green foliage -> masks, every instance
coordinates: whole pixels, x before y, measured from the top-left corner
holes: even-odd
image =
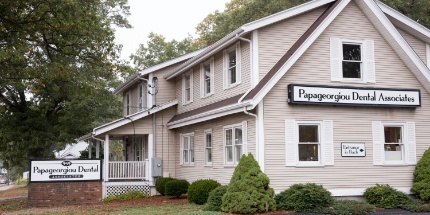
[[[186,194],[189,186],[190,185],[189,182],[183,179],[176,179],[168,181],[165,185],[165,195],[179,198],[182,194]]]
[[[384,3],[410,18],[415,21],[424,26],[428,28],[430,28],[430,16],[427,14],[430,14],[430,1],[423,0],[419,1],[413,0],[380,0]]]
[[[375,212],[375,208],[374,206],[369,204],[369,203],[350,200],[335,200],[333,205],[330,207],[323,208],[320,210],[314,212],[320,213],[336,215],[364,215]]]
[[[164,196],[165,194],[165,187],[166,183],[172,180],[176,180],[174,178],[168,177],[161,177],[157,179],[155,183],[155,187],[157,192],[161,194],[160,195]]]
[[[375,186],[373,186],[366,189],[363,195],[367,202],[376,206],[388,209],[393,208],[401,208],[401,206],[410,202],[410,199],[408,195],[391,187],[388,185],[382,185],[378,184]]]
[[[254,213],[275,210],[276,206],[275,200],[273,199],[274,193],[273,189],[269,187],[269,178],[261,171],[259,166],[252,155],[253,154],[247,154],[249,156],[243,155],[236,167],[225,194],[222,198],[222,208],[223,212],[252,214]]]
[[[296,184],[292,186],[286,190],[278,194],[275,198],[277,205],[278,209],[291,210],[297,212],[314,212],[321,209],[329,206],[333,204],[334,200],[331,195],[331,193],[321,186],[314,183],[307,183],[305,184]]]
[[[103,202],[109,202],[115,200],[122,200],[122,201],[126,200],[142,198],[147,198],[148,196],[147,194],[142,192],[136,191],[132,191],[118,195],[110,196],[103,199]]]
[[[430,201],[430,148],[424,152],[424,153],[422,157],[418,162],[415,168],[413,179],[413,185],[411,189],[411,192],[415,193],[421,200],[428,202]]]
[[[13,1],[0,1],[0,17],[1,21],[0,34],[0,126],[0,152],[0,159],[4,160],[6,168],[27,165],[29,159],[54,157],[53,151],[63,148],[66,143],[73,143],[75,139],[91,131],[93,127],[109,121],[120,116],[121,102],[111,92],[119,68],[123,68],[119,57],[120,47],[114,43],[114,26],[130,27],[125,18],[129,13],[126,0],[87,1],[39,0]]]
[[[216,188],[210,192],[207,200],[207,204],[205,206],[204,210],[207,211],[217,211],[221,212],[222,200],[223,195],[227,192],[227,185],[223,185]]]
[[[221,185],[221,184],[214,180],[210,179],[201,179],[203,180],[198,180],[190,184],[189,188],[188,186],[187,197],[189,202],[201,205],[206,203],[210,192]]]

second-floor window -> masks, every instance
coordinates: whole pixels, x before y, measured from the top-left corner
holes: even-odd
[[[129,115],[130,113],[130,93],[129,91],[126,95],[126,115]]]
[[[139,111],[143,111],[141,110],[146,109],[146,85],[142,84],[140,84],[139,87]]]
[[[241,72],[240,69],[240,43],[237,43],[237,44],[224,51],[224,61],[223,59],[224,65],[224,89],[226,89],[235,86],[240,83]]]
[[[201,88],[200,89],[202,98],[212,95],[214,92],[214,60],[212,57],[210,60],[206,62],[201,64],[201,68],[200,77],[201,77],[200,84]]]
[[[192,102],[193,94],[193,72],[192,70],[185,74],[184,73],[183,80],[183,104],[187,104]]]

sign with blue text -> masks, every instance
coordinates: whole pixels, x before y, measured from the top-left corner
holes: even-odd
[[[366,155],[365,144],[363,143],[350,142],[348,143],[341,143],[341,156],[344,157],[365,157]]]
[[[101,159],[95,159],[93,160],[30,160],[29,182],[45,182],[68,181],[97,181],[101,180],[102,172]]]
[[[374,106],[397,107],[417,107],[421,106],[420,89],[398,89],[376,88],[348,87],[327,86],[309,85],[302,85],[290,84],[288,87],[288,102],[291,104],[315,104],[338,105],[363,106]]]

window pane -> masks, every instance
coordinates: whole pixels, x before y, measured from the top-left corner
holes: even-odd
[[[188,89],[190,88],[186,89],[185,94],[185,101],[190,101],[190,97],[191,97],[190,93],[190,89]]]
[[[402,159],[402,154],[403,156],[402,149],[402,145],[398,144],[384,144],[385,156],[385,160],[388,161],[401,161]]]
[[[314,143],[319,142],[318,125],[299,125],[299,142],[303,143],[308,142],[312,142]]]
[[[211,85],[210,81],[211,83],[210,79],[206,79],[208,80],[205,80],[205,87],[204,91],[205,89],[205,94],[209,94],[211,91],[211,86],[209,85]]]
[[[361,61],[361,45],[349,44],[343,44],[343,58],[344,60],[348,60]]]
[[[206,136],[206,147],[212,147],[212,134],[211,133],[207,133]]]
[[[242,145],[237,145],[235,146],[235,150],[236,162],[237,162],[239,161],[243,153],[242,152]]]
[[[319,155],[318,157],[319,151],[319,145],[317,144],[299,144],[299,161],[318,161],[319,159]]]
[[[394,127],[384,126],[384,131],[385,143],[402,143],[402,131],[401,127]]]
[[[346,78],[361,78],[361,62],[347,62],[343,61],[342,63],[343,73],[343,77]]]
[[[235,50],[230,52],[229,53],[229,68],[236,66],[236,52]]]
[[[207,149],[207,154],[206,159],[207,157],[207,162],[212,162],[212,149],[210,148]]]
[[[233,162],[233,157],[232,146],[226,146],[226,161],[229,162]]]
[[[230,68],[229,71],[229,78],[230,84],[232,84],[236,83],[236,67],[232,67],[234,68]]]
[[[185,86],[186,90],[188,88],[190,88],[190,83],[191,79],[190,81],[190,75],[185,75]]]
[[[226,136],[226,140],[224,141],[226,141],[226,145],[232,145],[232,129],[227,129],[225,132]]]
[[[188,163],[188,150],[185,150],[184,148],[183,155],[183,159],[184,163]]]
[[[192,149],[189,150],[190,156],[190,162],[193,163],[194,161],[194,150]]]
[[[235,131],[235,143],[236,145],[239,144],[241,145],[242,143],[242,129],[238,128],[236,128]]]

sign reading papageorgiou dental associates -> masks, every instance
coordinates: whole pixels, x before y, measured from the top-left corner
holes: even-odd
[[[421,106],[420,91],[419,89],[397,89],[375,88],[340,87],[311,85],[302,85],[290,84],[288,87],[288,102],[291,104],[317,104],[338,105],[361,106],[375,106],[398,107],[417,107]]]
[[[100,159],[96,159],[92,160],[30,160],[29,182],[44,182],[67,181],[98,181],[102,179],[102,168]]]

